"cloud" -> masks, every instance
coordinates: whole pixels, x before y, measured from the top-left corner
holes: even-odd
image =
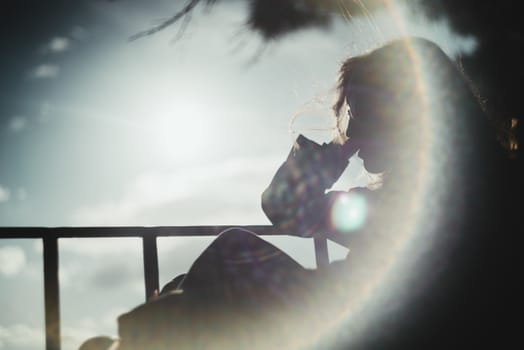
[[[50,39],[50,40],[40,47],[39,51],[42,55],[55,54],[63,53],[69,49],[71,44],[71,39],[61,36],[57,36]]]
[[[69,48],[70,44],[70,40],[68,38],[62,37],[55,37],[49,42],[48,49],[51,51],[56,53],[65,51]]]
[[[92,276],[89,285],[101,288],[118,288],[123,286],[128,283],[136,281],[142,282],[142,271],[136,271],[133,266],[130,266],[121,260],[117,262],[110,263],[108,262],[98,267]]]
[[[0,349],[39,349],[45,347],[44,338],[44,328],[33,327],[23,324],[16,324],[5,327],[0,325]]]
[[[19,274],[26,264],[27,259],[24,250],[19,247],[15,246],[5,246],[0,248],[0,274],[10,277]]]
[[[34,241],[33,239],[32,252],[33,252],[37,254],[43,254],[43,244],[41,239],[35,239]]]
[[[17,190],[17,196],[18,200],[23,201],[25,201],[27,199],[28,195],[26,189],[23,187],[19,187]]]
[[[18,132],[22,130],[26,127],[27,123],[27,118],[23,116],[13,116],[9,122],[9,129],[14,132]]]
[[[2,187],[0,184],[0,203],[1,203],[9,201],[10,196],[10,192],[8,188]]]
[[[54,78],[58,76],[60,69],[60,67],[56,65],[52,64],[41,64],[32,71],[31,76],[32,77],[38,79],[43,79]]]
[[[61,239],[59,244],[60,246],[60,251],[68,252],[76,255],[80,255],[90,257],[99,257],[103,256],[108,257],[114,256],[120,254],[131,254],[133,253],[138,254],[141,250],[141,241],[137,238],[73,238],[69,239]],[[35,246],[35,250],[41,250],[41,245]]]
[[[83,342],[92,337],[101,335],[95,331],[94,331],[92,327],[64,327],[62,331],[62,347],[65,349],[78,349]]]
[[[71,31],[71,35],[74,39],[78,40],[82,40],[87,38],[89,34],[89,33],[84,27],[80,26],[75,26]]]
[[[137,238],[75,238],[73,239],[60,239],[59,246],[62,262],[59,269],[61,286],[75,289],[75,290],[94,287],[105,289],[132,288],[136,285],[141,285],[141,292],[143,288],[142,261],[141,262],[142,249],[141,240]],[[77,278],[83,276],[82,280]]]
[[[0,203],[7,202],[10,200],[11,196],[11,192],[8,188],[2,187],[0,184]],[[20,187],[16,189],[16,198],[21,201],[25,201],[27,199],[28,195],[26,190],[24,187]]]
[[[43,124],[48,122],[52,119],[52,115],[55,111],[55,107],[49,102],[45,101],[41,103],[39,112],[37,116],[37,121]]]
[[[214,215],[220,212],[236,212],[239,219],[238,212],[245,213],[246,201],[255,201],[258,209],[258,199],[262,190],[257,184],[264,183],[269,183],[272,173],[282,161],[282,156],[262,156],[258,158],[235,158],[212,164],[183,169],[171,172],[156,172],[144,174],[136,179],[121,198],[109,200],[95,205],[81,208],[73,212],[73,225],[147,225],[146,216],[169,207],[172,211],[171,218],[179,217],[187,223],[188,219],[195,224],[202,224],[206,215]],[[175,210],[186,212],[185,208],[194,207],[192,211],[188,213],[190,217],[180,215]],[[216,206],[217,198],[220,198],[220,205]]]
[[[92,337],[103,335],[112,337],[117,340],[117,331],[116,327],[117,321],[117,317],[124,313],[129,311],[129,307],[113,307],[102,313],[98,313],[95,317],[84,317],[80,319],[76,319],[73,326],[69,326],[63,327],[62,334],[62,349],[78,349],[83,342]]]

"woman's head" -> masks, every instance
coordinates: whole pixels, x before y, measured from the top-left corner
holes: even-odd
[[[387,44],[364,55],[350,58],[343,63],[340,72],[338,87],[338,98],[333,108],[339,118],[346,104],[350,118],[346,135],[360,146],[359,156],[363,159],[365,168],[371,172],[386,172],[391,171],[401,165],[405,167],[417,163],[417,156],[425,141],[423,129],[427,127],[427,117],[432,118],[452,129],[456,129],[460,123],[468,125],[467,133],[475,133],[471,126],[476,123],[480,126],[484,122],[480,120],[469,120],[474,114],[477,118],[481,112],[479,105],[462,74],[444,52],[435,44],[427,40],[418,38],[404,38]]]

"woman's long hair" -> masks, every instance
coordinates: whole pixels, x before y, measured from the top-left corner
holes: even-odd
[[[378,238],[400,241],[410,237],[418,243],[409,249],[410,256],[416,256],[409,265],[421,271],[413,285],[420,283],[418,289],[428,280],[426,294],[418,306],[428,317],[426,326],[435,319],[435,329],[445,329],[450,333],[459,325],[472,325],[471,329],[487,329],[498,326],[493,320],[511,291],[506,285],[514,286],[513,275],[515,246],[516,208],[512,207],[512,172],[508,162],[508,154],[497,138],[497,129],[492,119],[488,116],[461,70],[436,44],[422,38],[404,38],[385,45],[364,55],[350,58],[341,65],[338,82],[338,95],[333,107],[336,116],[341,117],[344,106],[348,105],[350,117],[369,124],[368,130],[387,131],[388,127],[408,130],[407,137],[396,139],[409,156],[397,158],[400,167],[384,181],[394,182],[394,186],[387,187],[388,194],[386,210],[391,210],[390,218],[383,214],[372,230],[385,232]],[[383,92],[392,98],[390,103],[385,103],[378,94]],[[491,306],[485,302],[496,297],[499,304]],[[460,309],[461,316],[450,312],[448,308]],[[352,104],[364,104],[367,108],[353,108]],[[368,132],[367,138],[385,134]],[[360,88],[369,91],[368,95],[362,92],[354,96]],[[409,310],[417,310],[412,298]],[[478,336],[472,333],[460,335],[465,337]],[[376,117],[372,112],[383,108]],[[349,128],[351,141],[351,118]],[[411,226],[405,223],[414,220]]]
[[[410,104],[422,102],[424,106],[417,107],[428,109],[432,118],[441,118],[451,127],[459,128],[463,138],[467,137],[479,147],[497,147],[491,142],[496,138],[504,146],[509,145],[510,130],[495,123],[487,112],[483,101],[471,81],[457,64],[448,57],[440,47],[428,40],[415,37],[409,37],[393,41],[364,55],[352,57],[343,62],[340,68],[337,84],[337,94],[333,109],[335,116],[340,119],[345,106],[349,107],[350,117],[356,117],[351,114],[351,105],[347,102],[354,88],[364,84],[387,90],[399,98],[398,103]],[[422,116],[403,115],[400,110],[397,118],[418,118]],[[419,110],[414,113],[424,113]]]

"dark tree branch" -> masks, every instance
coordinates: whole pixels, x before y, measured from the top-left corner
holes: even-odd
[[[172,44],[173,44],[179,41],[183,36],[191,20],[191,13],[187,13],[184,17],[182,21],[181,25],[176,35],[170,42]]]
[[[248,16],[246,24],[248,29],[261,35],[264,40],[277,39],[288,33],[310,27],[325,28],[329,26],[334,14],[344,15],[349,17],[362,16],[369,17],[370,13],[385,6],[386,0],[243,0],[249,4],[247,8]],[[183,19],[182,27],[173,41],[179,40],[189,23],[192,11],[201,1],[205,1],[210,6],[219,0],[186,0],[185,6],[174,15],[149,29],[136,33],[130,37],[128,41],[133,41],[143,37],[150,36],[159,32]]]
[[[160,24],[151,28],[137,33],[133,35],[129,38],[129,41],[133,41],[143,37],[150,36],[162,30],[178,21],[182,18],[189,16],[191,11],[198,5],[201,0],[189,0],[186,4],[183,9],[182,9],[171,17]],[[188,21],[187,20],[183,27],[182,32],[184,31]],[[217,0],[208,0],[209,5]]]

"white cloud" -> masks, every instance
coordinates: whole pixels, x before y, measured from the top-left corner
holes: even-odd
[[[62,348],[65,350],[71,350],[78,349],[83,342],[92,337],[102,335],[96,331],[91,327],[64,327],[62,333]]]
[[[70,239],[61,239],[59,243],[61,251],[65,251],[84,256],[95,256],[99,257],[102,256],[111,257],[117,254],[137,254],[141,252],[141,241],[137,238],[72,238]]]
[[[213,164],[185,169],[172,172],[162,172],[145,174],[139,177],[131,184],[123,197],[103,202],[93,206],[81,208],[73,213],[73,225],[144,225],[144,215],[148,212],[162,209],[169,205],[178,204],[181,210],[192,206],[201,209],[192,215],[200,217],[194,219],[196,225],[206,220],[202,217],[209,214],[205,210],[211,211],[214,218],[219,211],[223,213],[229,210],[237,211],[237,221],[240,216],[238,212],[246,212],[246,202],[242,199],[257,201],[263,189],[250,185],[256,183],[269,183],[271,177],[264,174],[271,174],[282,161],[281,155],[268,157],[231,159]],[[221,198],[222,205],[213,209],[207,208],[209,202],[216,202],[215,198]]]
[[[60,69],[60,67],[56,65],[52,64],[42,64],[35,68],[31,74],[31,77],[39,79],[54,78],[58,76]]]
[[[44,329],[42,328],[33,327],[23,324],[16,324],[5,327],[0,325],[0,349],[5,349],[30,348],[37,349],[45,347],[44,338]]]
[[[52,54],[56,54],[61,53],[67,51],[70,47],[71,41],[69,38],[61,36],[57,36],[52,38],[48,41],[43,44],[39,49],[39,53],[43,55]]]
[[[65,51],[69,48],[70,42],[71,41],[67,38],[63,37],[54,37],[49,43],[48,47],[50,51],[55,52],[61,52]]]
[[[131,284],[138,281],[139,283],[143,281],[143,277],[141,269],[136,269],[137,266],[131,266],[128,262],[120,261],[115,261],[113,262],[107,261],[107,263],[97,267],[89,273],[88,282],[90,286],[101,289],[105,291],[119,289],[127,284]],[[135,255],[138,259],[138,248],[135,253]],[[139,266],[141,264],[135,264]]]
[[[8,201],[10,197],[10,193],[9,189],[5,188],[0,185],[0,203],[6,202]]]
[[[78,40],[82,40],[86,38],[87,38],[88,34],[89,34],[87,30],[84,28],[80,26],[75,26],[71,31],[71,35],[74,39]]]
[[[41,239],[36,239],[34,240],[33,241],[33,251],[38,254],[43,254],[43,244]]]
[[[0,203],[7,202],[10,200],[11,196],[11,192],[8,188],[0,186]],[[27,199],[28,195],[26,190],[24,187],[20,187],[16,189],[16,198],[21,201],[25,201]]]
[[[52,113],[54,113],[55,109],[53,105],[49,102],[45,101],[41,103],[40,108],[39,115],[38,113],[37,118],[38,122],[42,123],[42,124],[46,123],[50,121],[52,117]]]
[[[14,132],[17,132],[22,130],[26,127],[27,123],[27,118],[23,116],[14,116],[10,119],[9,124],[9,129]]]
[[[60,246],[60,251],[63,255],[59,270],[60,287],[67,293],[93,293],[92,295],[99,293],[116,293],[125,292],[127,297],[135,295],[142,295],[144,288],[143,269],[141,257],[142,255],[142,248],[137,238],[136,240],[135,249],[131,250],[127,248],[124,240],[123,245],[115,241],[105,242],[109,247],[100,252],[94,250],[94,245],[88,246],[86,251],[80,251],[81,245],[73,248]],[[64,294],[64,298],[68,298],[72,294]],[[138,286],[138,293],[133,292],[137,290],[136,286]],[[108,255],[109,250],[114,252]],[[83,276],[80,280],[77,276]],[[104,239],[99,239],[99,241],[104,241]]]
[[[10,277],[19,274],[21,270],[25,267],[26,263],[26,256],[24,250],[19,247],[15,246],[5,246],[0,248],[0,274]]]
[[[90,338],[103,335],[113,337],[116,341],[117,337],[116,323],[117,325],[117,317],[130,310],[126,307],[112,307],[102,314],[96,315],[99,317],[84,317],[75,322],[75,326],[64,327],[62,333],[62,344],[64,350],[74,349],[78,349],[83,342]]]
[[[18,200],[23,201],[25,201],[27,198],[28,197],[26,189],[22,187],[19,187],[17,190],[17,196]]]

